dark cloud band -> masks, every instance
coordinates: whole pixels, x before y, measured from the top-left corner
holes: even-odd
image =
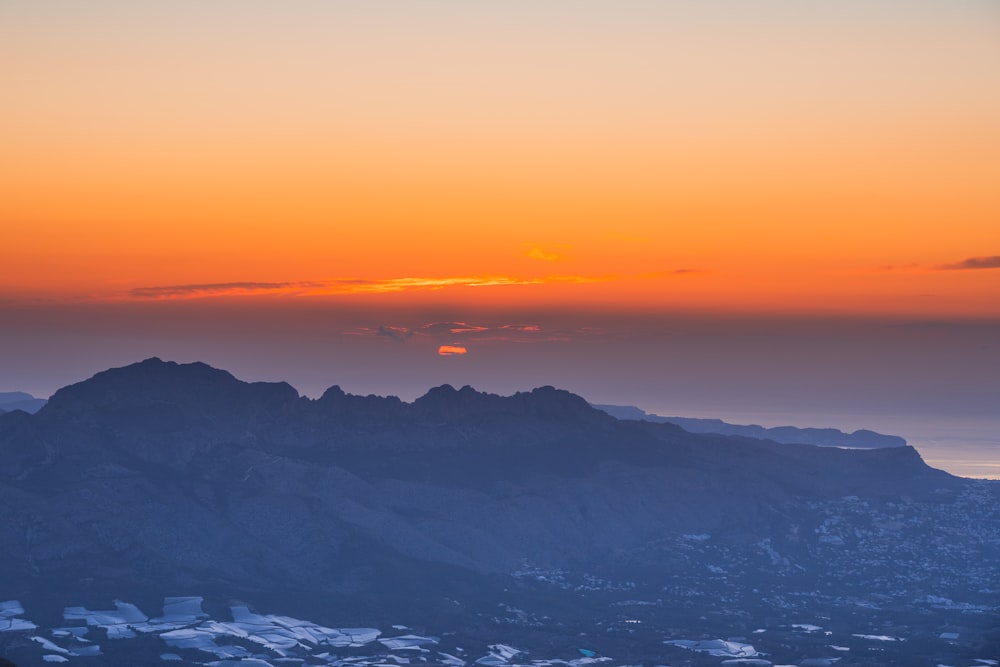
[[[1000,255],[992,256],[975,257],[969,258],[957,263],[943,266],[942,269],[947,270],[967,270],[990,269],[996,269],[1000,268]]]

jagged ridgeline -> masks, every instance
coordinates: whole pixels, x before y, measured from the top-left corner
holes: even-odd
[[[442,385],[409,404],[393,397],[353,396],[335,386],[313,401],[284,383],[247,383],[211,366],[149,359],[61,389],[34,415],[17,410],[0,415],[0,601],[13,600],[35,627],[59,628],[67,607],[106,608],[118,599],[155,611],[171,596],[203,597],[206,617],[226,620],[233,607],[297,616],[332,628],[404,625],[429,633],[453,632],[470,642],[533,643],[536,651],[577,651],[581,631],[591,633],[586,650],[651,660],[670,650],[701,660],[697,641],[810,622],[861,637],[887,634],[878,624],[888,619],[913,642],[926,634],[932,656],[943,628],[962,622],[961,639],[947,650],[981,650],[995,639],[1000,542],[997,484],[957,478],[927,466],[911,446],[852,450],[683,431],[677,425],[616,419],[571,393],[548,387],[504,397]],[[23,632],[0,628],[0,648],[22,637]],[[814,639],[786,639],[775,644],[799,650]]]

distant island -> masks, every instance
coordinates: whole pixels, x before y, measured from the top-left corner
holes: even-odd
[[[860,429],[850,433],[832,428],[805,428],[790,426],[783,426],[767,428],[759,425],[741,425],[728,423],[719,419],[706,419],[662,416],[648,413],[634,406],[591,404],[596,408],[601,410],[620,420],[631,420],[674,424],[691,433],[704,434],[714,434],[752,438],[790,444],[810,444],[808,445],[869,449],[907,446],[906,440],[900,436],[882,434],[866,429]]]

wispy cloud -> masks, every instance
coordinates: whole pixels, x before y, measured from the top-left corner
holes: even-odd
[[[304,292],[325,285],[318,282],[230,282],[226,283],[213,283],[142,287],[130,290],[129,295],[136,298],[163,299],[174,298],[192,298],[223,295],[242,295]]]
[[[511,285],[527,285],[542,284],[550,280],[545,278],[521,278],[506,276],[475,276],[473,277],[449,277],[435,278],[409,277],[375,280],[353,283],[346,283],[340,280],[331,281],[324,286],[311,291],[312,294],[367,293],[394,292],[409,290],[435,290],[450,287],[481,287]]]
[[[968,258],[957,263],[945,265],[939,268],[942,270],[968,270],[991,269],[1000,269],[1000,255],[995,256],[985,256]]]
[[[669,270],[650,272],[641,274],[640,278],[653,279],[668,278],[705,273],[703,270],[690,268],[679,268]]]
[[[596,276],[558,275],[527,277],[495,275],[422,278],[415,277],[369,279],[363,278],[338,278],[326,280],[272,282],[257,282],[195,283],[180,285],[160,285],[149,287],[137,287],[128,291],[127,296],[134,299],[195,299],[209,297],[245,296],[319,296],[343,294],[374,294],[423,290],[430,291],[458,287],[475,288],[526,285],[582,284],[607,282],[629,278],[649,279],[696,272],[690,269],[679,269],[669,272],[629,276],[607,275]]]
[[[558,249],[546,248],[536,244],[526,244],[526,249],[525,253],[527,257],[538,260],[548,262],[558,262],[564,260],[563,248],[559,247]]]
[[[541,327],[537,325],[513,324],[509,324],[507,325],[502,325],[498,327],[500,330],[504,330],[531,333],[536,333],[541,331]]]
[[[441,356],[450,356],[463,355],[467,354],[467,348],[460,345],[441,345],[438,349],[438,354]]]
[[[141,287],[128,291],[129,297],[143,299],[182,299],[228,296],[282,295],[308,296],[348,294],[372,294],[419,290],[438,290],[453,287],[479,288],[484,287],[538,285],[557,283],[590,283],[614,280],[614,277],[572,276],[518,277],[498,275],[441,277],[408,277],[381,279],[334,279],[321,281],[271,282],[230,282]]]
[[[595,332],[584,329],[551,329],[535,324],[516,323],[506,324],[480,325],[462,322],[439,321],[420,325],[403,326],[393,325],[381,325],[369,327],[359,327],[344,331],[343,335],[367,337],[384,337],[401,343],[411,339],[424,343],[460,345],[487,343],[531,343],[565,341],[581,337],[591,337]]]
[[[411,329],[400,327],[388,326],[380,325],[375,331],[375,335],[386,337],[398,342],[403,342],[407,339],[412,337],[414,333]]]
[[[464,322],[432,322],[424,325],[418,328],[419,333],[432,335],[441,334],[447,335],[460,334],[481,333],[490,329],[487,327],[471,324]]]

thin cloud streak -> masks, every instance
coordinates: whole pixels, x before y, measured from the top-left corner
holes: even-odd
[[[413,336],[414,332],[412,330],[401,327],[387,326],[381,325],[376,330],[375,335],[389,338],[397,342],[403,342],[407,339]]]
[[[1000,255],[995,256],[986,256],[969,258],[957,263],[945,265],[939,268],[942,270],[971,270],[994,269],[1000,269]]]
[[[399,343],[412,339],[418,342],[430,342],[441,343],[445,341],[453,345],[459,345],[456,340],[467,341],[475,343],[520,343],[564,342],[576,339],[592,338],[595,332],[604,335],[607,331],[584,328],[570,329],[562,328],[554,330],[545,328],[536,324],[517,324],[481,325],[457,322],[433,322],[421,325],[402,326],[396,325],[381,325],[369,327],[358,327],[342,332],[343,335],[365,337],[384,337]]]
[[[322,295],[387,293],[415,290],[438,290],[450,287],[482,287],[538,285],[556,283],[588,283],[603,282],[617,279],[616,277],[560,276],[551,276],[535,278],[520,278],[508,276],[487,276],[430,278],[410,277],[372,280],[360,279],[336,279],[323,281],[273,282],[236,282],[157,286],[134,288],[128,292],[129,297],[139,299],[184,299],[208,297],[271,295],[315,296]]]
[[[691,268],[680,268],[671,270],[650,272],[641,274],[640,278],[651,279],[658,279],[671,278],[681,276],[687,276],[708,273],[704,270]]]
[[[538,245],[529,245],[525,253],[528,258],[546,262],[558,262],[563,260],[564,256],[559,252],[546,249]]]
[[[172,298],[194,298],[207,296],[228,295],[239,295],[285,293],[314,289],[324,284],[316,282],[231,282],[225,283],[190,284],[184,285],[158,286],[135,288],[129,291],[129,296],[136,298],[149,299]]]

